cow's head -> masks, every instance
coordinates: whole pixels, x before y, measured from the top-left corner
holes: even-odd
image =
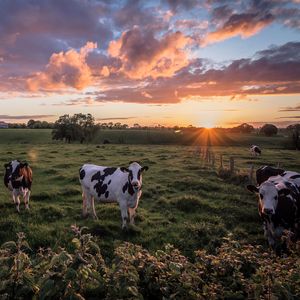
[[[138,162],[130,162],[129,166],[128,168],[124,167],[120,167],[121,171],[129,173],[128,174],[128,179],[132,186],[135,191],[137,191],[141,189],[142,185],[142,172],[148,170],[148,166],[146,166],[142,167]]]
[[[24,168],[28,166],[28,163],[26,162],[23,163],[18,160],[14,160],[4,165],[5,169],[5,177],[14,181],[18,181],[22,179],[23,178],[23,174]]]
[[[270,216],[275,214],[278,202],[278,198],[286,196],[290,193],[289,189],[285,188],[280,184],[276,184],[268,181],[264,181],[259,187],[257,187],[253,185],[249,185],[248,184],[247,189],[253,193],[254,193],[258,194],[259,198],[259,205],[260,213],[266,215]]]

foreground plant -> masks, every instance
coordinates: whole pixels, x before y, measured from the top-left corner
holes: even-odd
[[[171,245],[166,245],[164,249],[151,253],[140,246],[125,242],[121,244],[115,249],[114,257],[110,266],[105,265],[98,246],[91,235],[83,232],[87,229],[73,225],[72,229],[74,236],[71,242],[72,252],[60,247],[55,251],[49,248],[45,249],[41,248],[35,254],[30,248],[26,241],[23,233],[19,233],[16,242],[6,242],[0,249],[0,299],[174,299],[300,299],[300,243],[291,245],[290,255],[285,257],[278,257],[272,252],[267,252],[260,246],[243,245],[234,240],[231,235],[224,239],[222,244],[213,256],[204,250],[196,250],[196,259],[192,262]]]

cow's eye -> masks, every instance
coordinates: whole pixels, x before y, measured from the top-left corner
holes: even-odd
[[[278,198],[278,196],[275,196],[275,200],[279,199]]]
[[[261,199],[263,199],[263,195],[260,193],[259,195]]]

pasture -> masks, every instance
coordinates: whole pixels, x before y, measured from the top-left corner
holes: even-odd
[[[217,176],[217,162],[215,170],[206,165],[194,152],[195,146],[158,145],[84,144],[51,143],[49,130],[2,130],[0,134],[1,138],[0,159],[1,165],[13,159],[28,160],[33,170],[33,185],[29,211],[24,211],[24,204],[21,202],[21,213],[17,214],[4,184],[0,190],[0,243],[15,239],[16,232],[24,231],[31,248],[64,246],[68,248],[71,236],[70,225],[88,226],[88,231],[96,237],[104,257],[109,260],[112,256],[113,250],[124,241],[140,244],[151,252],[162,248],[167,243],[172,244],[193,260],[195,250],[203,248],[213,253],[223,237],[231,233],[235,239],[251,244],[262,245],[267,248],[263,235],[261,222],[258,216],[256,198],[247,191],[244,185],[222,179]],[[113,204],[96,204],[96,209],[99,220],[85,219],[81,217],[82,201],[77,169],[86,162],[109,166],[127,166],[130,160],[138,160],[143,165],[149,165],[149,170],[143,175],[143,194],[137,212],[136,225],[129,228],[128,232],[122,232],[119,206]],[[268,138],[264,139],[263,157],[251,158],[246,146],[211,147],[216,155],[223,153],[225,166],[230,156],[235,157],[237,172],[247,174],[250,164],[257,166],[268,164],[276,165],[279,161],[285,169],[300,171],[300,157],[296,152],[278,149],[278,138],[269,138],[272,147],[267,148]],[[0,173],[2,177],[4,169]]]

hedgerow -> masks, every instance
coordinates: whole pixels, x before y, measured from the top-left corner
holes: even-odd
[[[59,247],[55,249],[41,248],[36,252],[32,250],[26,241],[24,233],[18,233],[17,240],[4,243],[0,249],[0,299],[175,299],[300,299],[300,243],[292,245],[289,255],[282,257],[276,256],[273,252],[264,250],[261,246],[244,245],[232,239],[230,235],[224,239],[221,245],[213,256],[204,250],[196,251],[195,260],[191,261],[171,245],[166,245],[164,249],[151,253],[141,246],[126,242],[119,245],[115,250],[113,260],[109,263],[104,261],[99,247],[91,234],[83,233],[85,229],[72,225],[74,236],[70,242],[72,246],[69,251]]]

